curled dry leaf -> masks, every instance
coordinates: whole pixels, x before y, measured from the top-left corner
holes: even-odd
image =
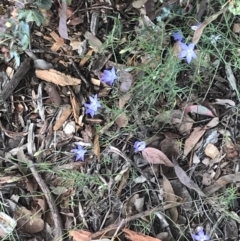
[[[180,167],[175,159],[173,159],[174,166],[175,172],[177,176],[181,182],[183,184],[187,187],[196,191],[199,195],[204,197],[205,195],[198,186],[198,185],[191,180],[187,175],[185,171]]]
[[[17,209],[14,214],[15,219],[17,219],[17,225],[22,231],[33,234],[42,231],[44,227],[44,221],[40,218],[41,214],[41,212],[35,213],[29,210],[24,207],[20,207],[22,208]]]
[[[235,102],[229,99],[216,99],[216,104],[228,106],[235,106],[236,105]]]
[[[93,239],[91,238],[92,234],[90,232],[82,230],[71,230],[69,233],[70,236],[72,236],[74,241],[90,241]]]
[[[146,160],[150,163],[155,164],[163,164],[169,167],[173,167],[173,164],[163,152],[155,148],[150,147],[146,147],[142,152],[142,154],[145,160]]]
[[[214,184],[207,187],[203,190],[207,197],[208,196],[212,194],[221,188],[225,186],[230,183],[240,182],[240,172],[239,172],[235,174],[231,174],[220,177]]]
[[[169,180],[163,175],[163,183],[164,197],[166,202],[172,203],[176,203],[176,201],[177,199],[171,184]],[[169,209],[168,209],[170,216],[173,221],[173,222],[177,222],[178,218],[178,214],[177,207],[173,207]]]
[[[132,241],[162,241],[159,239],[148,236],[138,233],[135,232],[125,228],[124,230],[123,228],[123,232],[125,233],[127,239],[131,240]]]

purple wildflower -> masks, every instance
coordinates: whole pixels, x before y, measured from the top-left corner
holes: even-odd
[[[196,234],[192,234],[192,238],[196,241],[206,241],[210,239],[208,235],[205,235],[202,227],[198,228],[198,233]]]
[[[102,73],[101,79],[103,82],[107,84],[108,82],[111,85],[113,85],[114,81],[115,80],[119,77],[116,75],[116,71],[114,67],[113,66],[111,70],[104,70],[103,75]]]
[[[74,152],[76,156],[76,161],[79,160],[85,161],[84,160],[84,154],[88,151],[81,146],[82,145],[77,145],[77,149],[73,149],[72,152]]]
[[[146,147],[146,143],[143,141],[136,141],[134,144],[134,152],[138,152],[144,150]]]
[[[97,95],[94,95],[92,98],[90,95],[89,100],[90,98],[90,104],[85,104],[86,110],[86,114],[90,114],[92,118],[94,116],[98,109],[99,107],[100,109],[101,105],[97,98]]]
[[[179,31],[177,31],[172,34],[172,35],[175,41],[182,41],[183,39],[182,33]]]
[[[184,44],[186,43],[179,42],[181,49],[181,51],[178,56],[180,58],[186,58],[186,60],[188,64],[191,63],[192,59],[196,59],[197,57],[197,56],[194,50],[195,45],[192,43],[188,45]]]

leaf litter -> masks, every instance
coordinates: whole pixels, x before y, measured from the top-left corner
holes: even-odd
[[[188,240],[200,233],[196,231],[202,229],[206,235],[219,240],[234,239],[238,236],[239,182],[239,131],[238,108],[239,95],[237,85],[238,67],[229,56],[234,55],[234,62],[237,58],[238,46],[230,55],[227,51],[219,55],[224,49],[226,38],[235,39],[231,32],[225,35],[223,15],[233,13],[228,11],[230,2],[223,6],[218,3],[206,9],[206,1],[201,1],[199,9],[194,1],[167,1],[158,4],[153,1],[134,1],[130,6],[123,3],[62,1],[51,4],[44,1],[34,1],[26,3],[3,0],[4,4],[0,6],[1,50],[0,87],[0,126],[1,136],[0,141],[1,173],[0,182],[2,187],[0,221],[0,237],[7,238],[13,236],[22,240],[122,240]],[[173,40],[175,30],[182,34],[181,40]],[[197,15],[199,21],[207,19],[199,24],[193,22]],[[228,52],[236,47],[232,40]],[[211,43],[215,48],[204,50]],[[211,36],[221,36],[212,41]],[[237,33],[237,21],[233,31]],[[136,142],[145,144],[137,147]],[[186,39],[193,42],[184,44]],[[137,152],[133,149],[142,147]],[[194,32],[189,31],[194,26]],[[221,51],[214,52],[219,47]]]

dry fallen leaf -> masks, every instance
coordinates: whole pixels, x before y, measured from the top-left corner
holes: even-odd
[[[183,184],[187,187],[196,191],[199,195],[204,197],[205,195],[198,186],[198,185],[191,180],[187,175],[185,171],[180,167],[175,159],[173,159],[174,166],[175,172],[177,176],[181,182]]]
[[[155,164],[163,164],[170,167],[173,167],[173,164],[163,152],[155,148],[150,147],[146,147],[142,152],[142,154],[145,160],[146,160],[150,163]]]
[[[147,236],[140,233],[137,233],[128,229],[125,228],[124,230],[123,228],[123,232],[126,234],[126,238],[132,241],[161,241],[160,239],[151,237],[152,236]]]
[[[100,150],[99,139],[99,135],[96,133],[94,137],[93,147],[94,153],[97,157],[99,163],[100,161]]]
[[[202,23],[201,24],[194,33],[193,37],[192,42],[193,43],[196,45],[200,39],[201,36],[205,27],[217,18],[220,14],[224,13],[224,12],[228,9],[225,7],[223,8],[218,12],[209,17],[209,18]]]
[[[208,196],[212,194],[221,188],[225,186],[230,183],[240,182],[240,172],[239,172],[235,174],[231,174],[220,177],[214,184],[209,186],[205,188],[204,188],[203,192]]]
[[[204,115],[212,117],[214,117],[214,116],[212,112],[212,111],[201,105],[191,105],[187,107],[186,106],[185,112],[187,113],[191,112],[192,113],[201,114],[199,115]]]
[[[212,159],[216,158],[219,153],[219,151],[217,147],[210,143],[206,146],[205,150],[205,154]]]
[[[69,233],[70,236],[72,236],[74,241],[90,241],[93,239],[91,238],[92,234],[90,232],[82,230],[71,230]]]
[[[64,123],[68,118],[71,115],[72,111],[71,107],[70,105],[66,105],[62,107],[63,110],[61,111],[63,111],[60,117],[56,122],[56,123],[53,128],[54,131],[55,129],[55,131],[61,128]]]
[[[172,203],[176,203],[176,201],[177,199],[171,184],[169,180],[163,175],[162,174],[163,178],[163,187],[164,195],[163,193],[166,202]],[[178,218],[178,214],[177,207],[173,207],[169,209],[168,210],[168,211],[173,222],[177,222]]]
[[[32,234],[37,233],[43,230],[44,226],[44,222],[40,217],[42,214],[42,212],[35,213],[30,210],[29,210],[24,207],[20,207],[22,208],[17,209],[14,214],[14,218],[17,220],[17,224],[18,228],[27,233],[31,233]]]
[[[185,142],[184,151],[184,155],[187,156],[195,145],[197,144],[200,139],[206,131],[207,130],[211,128],[216,126],[219,122],[219,118],[217,117],[215,117],[206,125],[202,128],[200,127],[196,127],[189,137],[187,139]]]
[[[118,117],[117,117],[115,121],[119,128],[120,127],[126,127],[128,124],[128,118],[125,113],[120,114]]]
[[[60,72],[53,69],[48,69],[50,70],[36,70],[35,72],[37,77],[48,82],[51,82],[57,85],[64,86],[74,85],[78,85],[81,84],[81,80],[70,76],[71,75],[65,75],[65,74]]]

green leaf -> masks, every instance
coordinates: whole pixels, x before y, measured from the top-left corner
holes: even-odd
[[[236,1],[238,0],[234,1],[233,3],[229,3],[228,9],[232,14],[236,15],[240,15],[240,1]]]
[[[37,0],[35,4],[40,8],[42,8],[48,10],[50,9],[52,5],[52,1],[50,0]]]

